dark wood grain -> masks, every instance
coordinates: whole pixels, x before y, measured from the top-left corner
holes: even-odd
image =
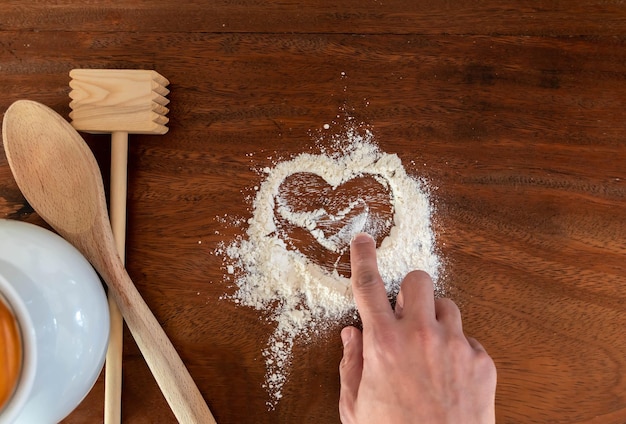
[[[258,169],[307,150],[343,110],[372,129],[382,151],[398,154],[410,175],[428,180],[436,208],[434,219],[438,250],[444,262],[443,291],[461,306],[467,333],[482,341],[498,366],[497,418],[499,423],[626,423],[626,259],[626,145],[624,134],[626,87],[626,6],[617,1],[429,2],[392,1],[292,2],[214,1],[63,1],[53,2],[4,1],[0,5],[0,110],[21,97],[41,101],[65,116],[69,113],[69,70],[78,67],[155,69],[170,80],[170,132],[164,136],[131,136],[129,178],[128,269],[137,286],[174,343],[220,423],[336,423],[341,322],[312,343],[298,343],[284,397],[274,411],[267,411],[262,350],[273,328],[255,312],[219,298],[232,290],[214,248],[242,233],[242,228],[226,226],[220,217],[250,217],[250,197],[261,180]],[[127,334],[124,361],[124,423],[169,423],[175,421],[131,338]],[[0,218],[19,219],[46,226],[25,202],[11,176],[4,154],[0,154]],[[65,423],[89,423],[102,421],[103,385],[102,380]],[[85,135],[107,175],[108,137]]]
[[[167,0],[86,1],[58,0],[53,5],[45,1],[30,2],[26,3],[19,0],[5,0],[3,4],[3,16],[2,25],[4,29],[66,31],[69,25],[78,25],[77,30],[96,32],[120,31],[127,32],[148,32],[289,33],[412,34],[464,34],[564,36],[577,35],[624,35],[623,4],[618,0],[597,0],[593,1],[575,0],[564,2],[557,0],[522,0],[514,4],[491,0],[474,1],[468,0],[421,2],[411,2],[404,0],[345,0],[339,3],[320,0],[301,2],[288,2],[249,0],[189,0],[181,4]]]

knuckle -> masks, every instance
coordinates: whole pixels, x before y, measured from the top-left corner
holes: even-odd
[[[482,350],[483,351],[473,351],[473,359],[475,368],[485,381],[489,381],[495,385],[497,378],[497,369],[495,363],[486,351]]]
[[[353,276],[354,282],[357,286],[363,288],[367,288],[372,286],[378,283],[379,279],[378,273],[373,270],[362,270]]]
[[[495,363],[488,353],[484,351],[480,351],[476,352],[476,357],[479,364],[484,368],[491,373],[495,375],[497,372],[496,368]]]
[[[442,344],[442,340],[441,336],[437,330],[434,326],[427,323],[423,323],[418,327],[413,329],[412,333],[412,337],[415,342],[425,350],[436,350],[440,349]]]

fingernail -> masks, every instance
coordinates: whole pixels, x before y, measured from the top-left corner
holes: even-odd
[[[370,242],[374,240],[374,239],[370,234],[363,232],[354,235],[351,241],[353,243],[361,243]]]
[[[345,327],[341,332],[341,336],[342,342],[344,347],[348,344],[352,337],[352,329],[348,327]]]
[[[400,290],[396,298],[396,302],[394,310],[396,317],[399,318],[402,316],[403,304],[404,303],[403,294],[402,290]]]

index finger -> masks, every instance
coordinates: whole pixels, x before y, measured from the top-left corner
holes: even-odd
[[[379,273],[377,264],[375,240],[368,234],[364,233],[360,233],[355,236],[351,242],[350,249],[351,275],[351,282],[355,299],[364,327],[376,324],[382,322],[388,322],[394,318],[393,312],[387,296],[385,286]]]

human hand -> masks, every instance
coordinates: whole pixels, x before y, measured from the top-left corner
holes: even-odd
[[[351,243],[351,279],[355,300],[363,323],[363,333],[353,327],[345,327],[341,333],[344,349],[340,370],[341,386],[339,408],[342,424],[384,423],[399,424],[403,423],[474,424],[495,423],[496,368],[492,360],[480,344],[463,333],[461,315],[457,306],[450,299],[435,299],[432,279],[426,273],[419,271],[409,273],[402,282],[394,312],[389,303],[385,288],[377,268],[375,241],[366,234],[358,234]]]

